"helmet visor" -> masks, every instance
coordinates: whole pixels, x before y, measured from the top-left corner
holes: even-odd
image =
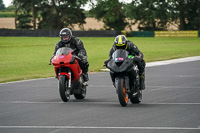
[[[64,35],[66,36],[62,36],[62,40],[66,41],[70,39],[70,36],[68,35]]]
[[[122,49],[126,50],[127,49],[127,45],[122,45],[124,46],[116,46],[116,49]]]
[[[122,46],[127,45],[123,43],[119,43],[115,45],[118,46]]]

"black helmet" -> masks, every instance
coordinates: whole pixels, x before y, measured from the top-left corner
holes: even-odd
[[[117,49],[127,49],[127,38],[123,35],[119,35],[115,38],[114,43]]]
[[[59,36],[61,37],[61,41],[65,43],[69,42],[71,39],[72,33],[70,29],[68,28],[64,28],[60,31]]]

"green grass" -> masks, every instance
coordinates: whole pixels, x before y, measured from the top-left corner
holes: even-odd
[[[0,14],[0,18],[3,17],[15,17],[14,12],[2,12],[1,10]]]
[[[54,51],[55,42],[59,41],[58,37],[53,38],[47,37],[0,37],[0,82],[16,81],[18,80],[49,77],[55,76],[53,66],[48,65],[50,59]],[[149,62],[161,60],[165,60],[193,56],[200,56],[200,38],[137,38],[129,37],[128,39],[134,42],[138,47],[144,54],[146,62]],[[79,37],[83,42],[88,54],[89,70],[91,72],[98,71],[103,68],[103,64],[104,60],[108,59],[109,51],[113,44],[114,37],[107,37],[103,38],[99,37]]]

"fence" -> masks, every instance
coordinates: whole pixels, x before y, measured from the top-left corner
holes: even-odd
[[[59,31],[57,30],[20,30],[4,29],[0,29],[0,36],[19,36],[34,37],[57,37],[59,35]]]
[[[155,31],[155,37],[166,37],[164,36],[169,37],[198,37],[198,31]]]
[[[154,31],[132,31],[131,34],[132,37],[154,37]]]
[[[131,37],[200,37],[200,31],[132,31],[130,34]]]
[[[129,36],[134,37],[200,37],[200,31],[131,31],[133,32],[129,33]],[[17,36],[36,37],[58,37],[59,35],[59,31],[61,30],[22,30],[4,29],[0,29],[0,36]],[[83,37],[114,37],[120,34],[124,34],[125,35],[127,34],[126,31],[72,31],[72,32],[74,36]]]
[[[0,36],[17,36],[34,37],[58,37],[59,35],[59,31],[61,30],[20,30],[4,29],[0,29]],[[72,32],[74,36],[83,37],[113,37],[118,35],[122,33],[119,31],[72,31]]]

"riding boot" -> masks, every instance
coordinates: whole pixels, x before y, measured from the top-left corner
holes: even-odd
[[[111,79],[113,83],[113,85],[116,89],[115,82],[114,73],[112,72],[110,72]]]
[[[140,76],[140,90],[144,90],[145,88],[145,73],[143,72]]]
[[[86,72],[84,73],[82,73],[84,82],[87,82],[89,80],[88,73]]]

